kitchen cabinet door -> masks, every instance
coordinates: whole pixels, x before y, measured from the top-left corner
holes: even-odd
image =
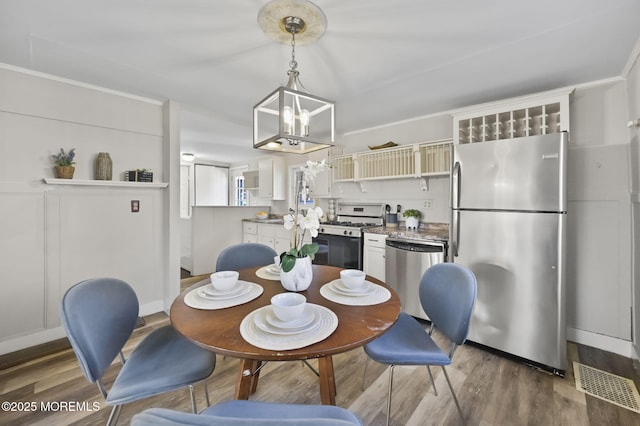
[[[328,170],[318,174],[310,185],[311,198],[331,197],[332,170]],[[320,162],[324,160],[327,164],[331,164],[329,155],[331,151],[327,150],[321,150],[309,154],[309,161]]]
[[[260,159],[258,162],[258,170],[259,190],[258,190],[260,198],[265,198],[275,200],[286,200],[286,169],[284,159],[279,157],[277,158],[270,158]]]
[[[258,228],[257,239],[259,243],[267,245],[275,249],[275,225],[263,224],[258,224]]]
[[[243,222],[243,243],[253,243],[258,242],[257,229],[257,224],[252,222]]]
[[[385,268],[385,247],[386,235],[366,233],[364,235],[363,264],[363,269],[366,274],[385,282],[386,271]]]

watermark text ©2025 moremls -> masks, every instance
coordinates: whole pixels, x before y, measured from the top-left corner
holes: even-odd
[[[88,412],[99,411],[101,407],[99,401],[42,401],[38,402],[34,401],[3,401],[1,404],[1,411],[6,412],[34,412],[38,411],[43,412]]]

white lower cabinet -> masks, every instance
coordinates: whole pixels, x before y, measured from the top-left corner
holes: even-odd
[[[275,235],[274,242],[274,248],[277,253],[280,254],[289,250],[291,245],[292,230],[285,229],[283,225],[276,225]]]
[[[385,280],[385,243],[387,235],[368,233],[364,232],[363,264],[363,269],[365,273],[384,282]]]
[[[243,243],[253,243],[258,242],[257,228],[258,224],[251,222],[243,222]]]
[[[287,251],[291,248],[292,231],[285,229],[282,224],[270,224],[250,222],[243,222],[243,242],[256,242],[267,245],[275,250],[279,254]],[[311,237],[306,235],[304,243],[311,243]]]
[[[275,241],[276,225],[262,224],[258,224],[258,232],[257,237],[259,243],[267,245],[275,249]]]

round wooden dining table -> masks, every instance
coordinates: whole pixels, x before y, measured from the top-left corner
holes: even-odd
[[[245,341],[240,332],[240,324],[245,317],[257,309],[269,305],[272,296],[285,291],[280,282],[261,278],[255,274],[259,267],[243,269],[239,271],[239,279],[259,284],[264,290],[260,296],[249,302],[228,308],[211,310],[197,309],[188,306],[184,301],[185,295],[197,287],[211,283],[208,278],[191,286],[180,294],[171,305],[170,319],[174,328],[185,337],[199,346],[219,354],[241,359],[236,386],[235,395],[236,399],[248,399],[257,387],[260,368],[264,361],[279,361],[302,360],[317,358],[321,400],[322,404],[335,405],[336,391],[332,355],[348,351],[361,346],[381,335],[395,323],[401,310],[401,304],[397,293],[382,282],[370,276],[366,278],[370,282],[381,285],[390,291],[391,297],[387,301],[372,305],[360,306],[346,305],[330,301],[321,295],[320,288],[325,284],[339,278],[342,268],[320,265],[313,265],[313,279],[309,288],[301,293],[307,298],[307,302],[323,306],[335,313],[338,319],[338,326],[330,336],[319,342],[297,349],[278,351],[259,348]]]

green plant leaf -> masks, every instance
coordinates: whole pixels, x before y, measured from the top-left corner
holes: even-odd
[[[282,256],[281,267],[282,271],[286,272],[290,272],[293,268],[295,265],[297,257],[289,254],[285,254]]]
[[[307,244],[303,245],[300,251],[300,257],[310,256],[312,260],[314,259],[314,255],[318,252],[319,248],[318,244],[316,243],[310,243],[312,244]]]

